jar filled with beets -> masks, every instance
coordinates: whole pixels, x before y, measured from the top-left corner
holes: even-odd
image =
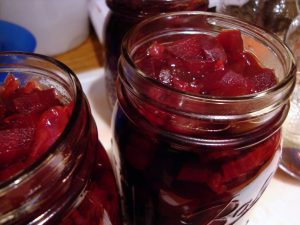
[[[118,191],[110,162],[104,149],[99,142],[96,126],[87,101],[80,84],[74,73],[64,65],[53,59],[40,55],[21,53],[0,53],[0,147],[0,224],[44,224],[75,225],[83,224],[96,225],[103,224],[120,225]]]
[[[140,0],[105,0],[111,10],[106,21],[104,32],[105,61],[105,79],[108,101],[112,108],[116,100],[116,93],[115,82],[118,74],[117,69],[118,60],[120,55],[121,43],[122,39],[126,32],[132,28],[136,24],[147,17],[167,12],[171,12],[189,10],[197,10],[202,11],[208,9],[208,0],[146,0],[148,1]]]
[[[247,224],[250,210],[260,198],[276,171],[281,151],[281,126],[287,114],[289,106],[288,100],[295,85],[295,63],[291,52],[276,36],[246,23],[225,15],[196,12],[182,12],[162,15],[145,20],[135,27],[123,40],[117,84],[118,101],[115,107],[112,127],[113,131],[113,151],[118,173],[118,180],[125,223],[129,225],[145,224],[150,225],[218,225]]]

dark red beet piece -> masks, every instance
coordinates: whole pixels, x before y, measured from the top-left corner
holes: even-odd
[[[3,130],[0,130],[0,164],[2,168],[4,164],[5,165],[9,165],[14,162],[19,161],[27,157],[29,153],[30,147],[33,141],[34,132],[35,132],[34,128],[29,127],[27,128],[15,128]]]
[[[269,89],[277,84],[277,81],[272,70],[268,69],[263,69],[252,77],[248,79],[251,80],[253,84],[253,89],[255,93],[263,91]]]
[[[14,93],[15,93],[15,92],[19,87],[20,86],[19,82],[12,74],[8,74],[5,80],[4,85],[4,89],[2,93],[2,98],[5,99],[7,98]]]
[[[66,105],[66,107],[60,106],[57,106],[50,108],[41,115],[38,122],[34,139],[34,141],[30,155],[30,160],[34,160],[35,159],[39,156],[43,154],[46,150],[48,150],[51,145],[56,141],[63,131],[69,119],[68,110]]]
[[[243,41],[241,36],[241,32],[238,30],[225,30],[218,34],[216,38],[221,45],[222,45],[225,50],[226,54],[230,57],[235,55],[243,53],[244,49],[243,48]]]
[[[257,169],[262,165],[268,160],[272,158],[272,154],[274,154],[274,149],[275,149],[279,148],[279,144],[280,134],[278,131],[277,133],[273,135],[270,139],[267,140],[262,144],[257,147],[254,148],[253,151],[243,155],[235,160],[230,161],[230,162],[224,164],[222,167],[223,173],[222,171],[223,182],[227,182],[233,179],[246,174],[250,172],[249,171]]]
[[[26,94],[33,92],[34,90],[38,90],[39,88],[38,89],[38,84],[34,81],[29,81],[29,83],[28,81],[23,89],[22,87],[22,92]]]
[[[212,36],[203,34],[199,34],[189,38],[183,39],[172,43],[168,45],[167,49],[176,57],[178,57],[188,62],[210,61],[214,61],[221,60],[226,63],[227,57],[223,48],[219,42]]]
[[[33,113],[31,114],[13,114],[9,116],[6,117],[0,125],[0,129],[21,128],[23,128],[30,127],[35,128],[38,120],[39,116],[38,114],[33,114]]]
[[[60,101],[57,99],[56,95],[55,90],[51,88],[52,89],[42,90],[35,90],[28,94],[21,94],[13,99],[14,112],[15,111],[19,113],[31,113],[42,112],[51,107],[57,105],[61,105]]]
[[[235,72],[231,70],[226,70],[222,71],[217,71],[213,73],[212,72],[211,79],[207,81],[206,85],[206,89],[209,90],[208,93],[209,95],[222,96],[237,96],[246,95],[250,93],[252,89],[252,83],[242,75]]]

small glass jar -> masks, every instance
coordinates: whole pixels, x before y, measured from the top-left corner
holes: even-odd
[[[117,171],[125,224],[170,225],[188,224],[193,225],[220,224],[224,225],[235,224],[247,224],[247,213],[263,194],[277,168],[281,150],[281,126],[288,112],[290,96],[295,84],[295,63],[291,52],[276,36],[237,19],[225,15],[200,12],[182,12],[166,14],[145,20],[138,25],[125,36],[122,46],[122,52],[119,63],[119,77],[117,81],[117,91],[118,101],[115,107],[113,118],[113,150]],[[241,31],[245,50],[252,52],[265,67],[273,69],[278,80],[278,84],[267,90],[258,93],[236,97],[221,97],[187,93],[164,85],[148,76],[135,63],[136,57],[141,57],[152,43],[167,43],[196,34],[203,33],[215,36],[225,29],[237,29]]]
[[[78,79],[72,71],[60,62],[45,56],[23,53],[8,53],[2,52],[0,56],[0,73],[1,79],[11,72],[23,84],[27,81],[35,81],[41,86],[55,89],[64,103],[72,102],[73,107],[69,121],[59,138],[50,148],[35,161],[24,169],[0,183],[0,224],[59,224],[63,225],[72,224],[87,224],[91,225],[108,224],[116,225],[120,224],[119,199],[116,183],[110,162],[104,149],[99,142],[96,126],[87,101]]]
[[[167,12],[171,12],[187,10],[199,10],[203,11],[208,9],[208,0],[149,0],[145,1],[141,0],[105,0],[111,11],[108,16],[104,30],[105,35],[104,39],[105,53],[105,79],[109,105],[113,107],[116,100],[116,94],[115,83],[117,76],[117,67],[120,54],[121,45],[122,39],[126,32],[139,22],[147,17]]]
[[[220,0],[220,6],[219,11],[222,13],[237,17],[244,20],[255,24],[267,30],[277,34],[282,40],[290,24],[294,17],[298,14],[298,10],[296,6],[296,0],[245,0],[239,1],[234,0],[232,1],[224,0]]]

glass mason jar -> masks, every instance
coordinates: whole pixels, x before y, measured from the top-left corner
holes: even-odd
[[[118,61],[120,54],[122,38],[127,31],[143,19],[155,15],[167,12],[171,12],[187,10],[207,10],[208,6],[208,0],[146,0],[148,1],[140,0],[105,0],[111,10],[106,21],[104,31],[105,61],[105,79],[109,105],[113,107],[116,100],[116,95],[115,82],[118,74],[117,69]]]
[[[225,15],[200,12],[183,12],[162,15],[143,21],[127,34],[123,41],[119,67],[119,77],[116,82],[118,101],[114,110],[112,127],[113,131],[113,151],[118,177],[123,213],[125,224],[170,225],[184,224],[213,225],[246,224],[248,211],[258,200],[268,185],[277,168],[281,150],[281,126],[288,112],[290,96],[295,84],[295,64],[292,54],[284,44],[274,35],[237,19]],[[274,70],[279,83],[272,88],[255,94],[233,97],[221,97],[187,93],[162,84],[148,76],[135,63],[136,57],[140,58],[151,43],[167,43],[196,34],[204,34],[216,35],[225,29],[237,29],[241,31],[245,50],[253,52],[263,66]]]
[[[251,22],[255,24],[260,26],[265,29],[275,33],[276,33],[282,40],[290,24],[294,17],[298,14],[298,10],[296,6],[296,0],[244,0],[240,1],[235,0],[231,1],[225,0],[220,0],[220,7],[219,11],[222,13],[237,17],[246,21]]]
[[[11,73],[20,80],[20,84],[33,80],[43,87],[55,88],[63,103],[67,104],[72,102],[73,106],[69,121],[60,136],[50,148],[35,161],[24,169],[0,183],[0,224],[59,224],[63,225],[72,224],[109,224],[116,225],[120,224],[119,209],[119,198],[116,184],[111,165],[104,149],[98,140],[97,130],[88,103],[77,78],[73,72],[60,62],[45,56],[23,53],[8,53],[2,52],[0,56],[0,69],[1,83],[7,74]],[[0,173],[3,168],[1,164]]]

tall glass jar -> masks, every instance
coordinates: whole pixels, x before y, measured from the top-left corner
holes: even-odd
[[[167,12],[171,12],[187,10],[207,10],[208,6],[208,0],[149,0],[145,1],[141,0],[105,0],[111,11],[108,16],[104,30],[105,34],[104,40],[105,52],[105,57],[106,61],[105,66],[105,76],[106,86],[109,104],[112,108],[116,100],[116,94],[115,83],[117,76],[117,66],[121,48],[121,41],[126,32],[136,24],[147,17]]]
[[[260,26],[265,29],[275,33],[276,33],[282,40],[290,24],[293,19],[298,13],[298,9],[296,5],[296,0],[250,0],[236,1],[220,0],[220,6],[219,11],[225,14],[237,17],[246,21],[251,22],[255,24]]]
[[[261,196],[275,173],[281,152],[281,126],[288,112],[290,95],[295,85],[295,63],[291,52],[276,36],[239,20],[225,15],[195,12],[183,12],[167,14],[145,20],[124,37],[119,65],[119,77],[117,81],[117,90],[118,102],[115,107],[112,127],[113,131],[113,151],[116,164],[125,224],[170,225],[188,224],[195,225],[212,225],[247,224],[248,212]],[[187,93],[162,84],[149,76],[135,63],[136,57],[140,57],[151,43],[171,43],[176,40],[196,34],[207,34],[215,36],[225,29],[237,29],[241,31],[245,50],[252,52],[265,67],[273,69],[278,80],[278,84],[267,90],[258,93],[236,97],[221,97]]]
[[[35,161],[0,183],[0,224],[59,224],[63,225],[72,224],[87,224],[92,225],[107,224],[120,225],[118,192],[111,165],[104,149],[99,142],[97,131],[88,103],[77,78],[72,71],[58,61],[41,55],[21,53],[0,53],[0,72],[1,80],[9,73],[18,78],[22,84],[28,81],[34,81],[43,87],[50,88],[55,88],[64,104],[72,103],[73,107],[70,118],[65,128],[57,141],[42,155]],[[4,166],[0,166],[0,174]]]

